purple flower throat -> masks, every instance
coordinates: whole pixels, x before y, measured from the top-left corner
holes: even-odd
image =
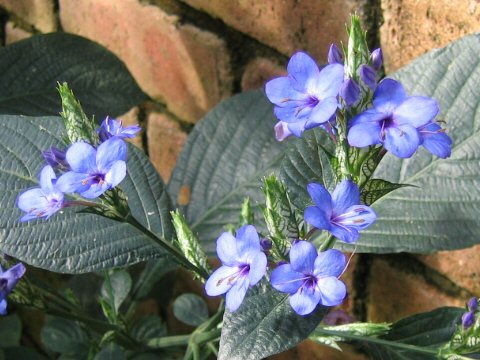
[[[216,286],[220,286],[227,278],[228,280],[228,285],[232,285],[234,284],[241,278],[248,276],[250,269],[250,265],[248,264],[241,264],[238,268],[239,270],[233,274],[230,275],[224,278],[219,279],[217,282]]]

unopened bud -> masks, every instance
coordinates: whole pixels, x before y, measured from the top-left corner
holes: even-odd
[[[281,121],[279,121],[274,127],[276,141],[282,141],[284,140],[293,134],[288,127],[288,123]]]
[[[383,53],[381,49],[382,48],[378,48],[374,50],[373,50],[370,56],[371,64],[371,65],[373,69],[378,71],[381,67],[383,64]]]
[[[469,310],[473,312],[477,310],[478,306],[478,299],[477,297],[473,297],[468,301],[467,305]]]
[[[358,101],[360,94],[360,89],[356,82],[352,79],[348,77],[343,83],[339,91],[339,95],[343,98],[347,106],[349,107],[356,103]]]
[[[330,48],[329,49],[327,58],[329,64],[333,64],[338,63],[343,64],[343,57],[342,53],[338,47],[334,44],[331,44]]]
[[[470,327],[474,324],[475,320],[474,312],[472,311],[470,311],[463,314],[462,319],[462,325],[464,329],[468,329]]]
[[[55,168],[69,168],[69,165],[66,160],[66,152],[55,147],[51,147],[47,150],[41,152],[47,164]]]
[[[367,65],[363,64],[362,64],[359,69],[359,74],[360,78],[365,85],[373,91],[375,90],[377,82],[376,81],[377,72],[371,67]]]
[[[266,251],[270,250],[272,247],[272,241],[269,239],[265,238],[260,240],[260,244],[263,250]]]

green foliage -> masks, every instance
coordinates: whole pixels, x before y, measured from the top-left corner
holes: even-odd
[[[37,176],[44,163],[40,151],[52,146],[63,147],[62,139],[66,132],[59,117],[33,118],[18,116],[0,116],[0,196],[0,201],[3,205],[0,209],[0,245],[4,252],[30,264],[57,272],[80,273],[123,266],[146,260],[165,256],[165,251],[157,246],[153,241],[131,225],[88,214],[79,214],[75,211],[82,208],[74,207],[65,209],[48,220],[38,220],[26,223],[18,222],[22,212],[15,205],[19,193],[38,184]],[[170,201],[160,177],[146,156],[133,146],[129,146],[129,152],[127,162],[127,175],[121,186],[127,196],[132,215],[145,227],[159,236],[169,240],[172,236],[172,227],[170,219]]]
[[[95,115],[97,119],[102,119],[109,115],[114,117],[124,113],[147,98],[135,82],[125,65],[114,55],[103,47],[87,39],[68,33],[59,32],[45,35],[38,35],[0,49],[0,82],[2,86],[0,90],[0,114],[28,115],[33,116],[58,115],[61,109],[58,99],[58,94],[55,90],[57,83],[67,82],[75,92],[83,106],[88,117]]]
[[[198,326],[204,322],[208,319],[208,310],[206,302],[199,296],[195,294],[187,293],[188,294],[183,294],[176,298],[173,304],[173,312],[176,318],[186,324],[192,326]]]
[[[248,225],[253,225],[254,223],[254,215],[250,202],[250,198],[246,197],[242,205],[241,209],[240,220],[240,224],[241,226]]]
[[[125,355],[119,346],[113,343],[109,343],[104,347],[102,348],[100,352],[97,353],[93,360],[126,360],[126,356]]]
[[[267,283],[263,282],[248,291],[247,295],[240,308],[234,313],[227,311],[225,312],[218,360],[255,360],[287,350],[306,338],[315,328],[326,312],[327,308],[319,306],[315,312],[307,316],[300,316],[293,311],[289,303],[288,296],[273,289]]]
[[[376,201],[391,192],[402,187],[410,186],[406,184],[397,184],[393,183],[380,179],[369,179],[364,185],[361,190],[361,200],[363,204],[370,205]]]
[[[118,314],[118,310],[127,297],[132,287],[132,280],[130,274],[124,270],[116,270],[111,272],[105,272],[104,281],[101,288],[101,294],[100,303],[105,315],[110,322],[115,323],[117,322]]]
[[[47,323],[41,330],[41,338],[44,345],[51,351],[74,358],[86,358],[89,351],[88,336],[75,321],[54,317],[49,319]]]
[[[132,338],[142,343],[146,344],[152,339],[162,337],[167,335],[167,329],[165,324],[163,324],[157,316],[144,316],[135,321],[130,330],[130,334]]]
[[[1,318],[0,323],[0,348],[14,347],[20,345],[20,341],[22,330],[22,324],[20,318],[15,314]]]

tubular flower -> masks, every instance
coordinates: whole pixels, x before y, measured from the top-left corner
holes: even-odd
[[[346,296],[346,288],[343,282],[338,279],[345,267],[345,257],[340,251],[332,249],[317,254],[315,247],[310,243],[306,241],[299,241],[292,245],[290,251],[290,264],[281,265],[274,270],[271,275],[271,283],[273,287],[279,291],[290,294],[290,304],[295,312],[301,315],[307,315],[314,311],[318,304],[326,306],[335,306],[340,304]]]
[[[16,285],[19,280],[24,274],[26,270],[25,266],[21,263],[19,263],[4,271],[0,265],[0,315],[6,315],[7,303],[6,299],[8,295],[13,289]]]
[[[100,140],[103,142],[112,137],[127,138],[132,138],[136,136],[136,135],[141,129],[140,125],[135,125],[124,127],[122,125],[122,121],[111,119],[108,116],[102,123],[99,129],[97,130],[99,134]]]
[[[277,118],[287,124],[290,131],[299,138],[304,130],[313,128],[325,123],[334,115],[338,106],[337,95],[343,82],[344,70],[343,65],[336,63],[325,66],[320,70],[312,58],[301,51],[292,56],[287,67],[288,75],[274,79],[268,82],[265,89],[267,97],[275,106],[274,111]]]
[[[99,196],[109,189],[114,187],[120,183],[126,175],[126,162],[127,148],[125,142],[119,138],[115,137],[104,142],[96,149],[89,144],[82,142],[73,143],[67,150],[66,159],[71,169],[72,170],[62,175],[58,180],[57,185],[60,190],[66,193],[77,192],[82,196],[86,198],[95,198]]]
[[[211,296],[216,296],[226,293],[226,306],[231,311],[237,310],[241,304],[249,287],[258,283],[266,273],[267,263],[266,255],[262,251],[258,234],[254,226],[250,225],[246,225],[237,230],[236,237],[227,232],[223,233],[217,240],[216,250],[219,258],[222,262],[222,266],[220,267],[210,276],[205,285],[206,293]]]
[[[439,111],[438,103],[433,99],[421,96],[407,97],[403,86],[398,82],[392,79],[385,79],[378,85],[373,98],[373,108],[369,109],[353,118],[349,125],[348,140],[349,144],[356,147],[364,147],[381,143],[389,151],[401,158],[407,158],[412,156],[422,142],[422,135],[426,147],[429,146],[428,139],[425,143],[425,136],[418,130],[431,123]]]
[[[23,211],[27,213],[19,220],[23,222],[41,217],[48,218],[61,209],[64,205],[64,194],[59,189],[56,183],[56,176],[51,166],[47,165],[41,170],[39,178],[40,184],[40,188],[34,188],[26,191],[19,195],[17,202],[17,206]]]
[[[359,231],[364,229],[373,223],[376,219],[376,214],[371,208],[365,205],[360,205],[360,193],[356,184],[349,180],[345,180],[338,184],[331,195],[321,184],[311,183],[306,187],[315,205],[306,208],[304,216],[306,222],[317,228],[328,231],[337,238],[348,243],[356,242],[359,237]]]

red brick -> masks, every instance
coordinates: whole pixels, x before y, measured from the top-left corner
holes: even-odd
[[[233,81],[230,72],[230,58],[224,41],[214,34],[189,25],[180,24],[178,16],[168,14],[158,7],[142,3],[136,0],[88,0],[78,1],[60,0],[60,18],[65,31],[81,35],[98,42],[106,47],[123,60],[143,90],[153,98],[165,103],[171,111],[184,120],[194,122],[204,115],[208,110],[223,98],[230,95]]]
[[[400,269],[394,268],[384,260],[376,259],[372,265],[368,291],[369,293],[367,315],[369,321],[378,322],[392,322],[416,313],[429,311],[439,307],[448,306],[455,306],[462,307],[467,299],[457,299],[442,292],[435,287],[427,283],[421,276],[405,272]]]
[[[443,251],[435,254],[419,256],[419,259],[427,265],[441,273],[460,286],[464,288],[477,296],[480,295],[480,271],[479,267],[480,261],[480,245],[475,246],[467,249],[452,251]]]
[[[13,13],[24,21],[38,30],[45,33],[55,31],[57,28],[57,22],[54,10],[54,0],[0,0],[0,6]]]
[[[306,50],[318,60],[325,60],[329,45],[333,42],[346,41],[345,23],[349,21],[349,14],[355,11],[360,13],[366,1],[360,0],[315,1],[281,0],[238,0],[234,1],[224,0],[213,1],[209,0],[181,0],[196,8],[206,11],[232,27],[253,37],[287,55],[291,54],[300,49]]]
[[[168,181],[175,165],[176,161],[187,138],[187,134],[181,130],[180,125],[165,114],[157,112],[151,112],[148,116],[147,120],[148,124],[147,128],[148,148],[150,158],[164,180],[166,182]]]
[[[275,77],[282,76],[286,75],[286,68],[271,60],[267,58],[260,57],[254,59],[247,64],[244,70],[241,80],[241,87],[243,91],[259,89],[264,87],[266,82],[271,79]]]
[[[10,21],[6,23],[5,28],[5,41],[6,45],[12,44],[13,43],[27,38],[33,35],[29,32],[15,25],[13,22]]]
[[[123,127],[134,125],[138,125],[139,123],[138,115],[139,113],[139,107],[135,107],[130,110],[124,114],[118,117],[117,120],[123,121],[122,122]],[[143,150],[142,133],[146,130],[142,129],[142,131],[138,133],[137,132],[137,136],[131,139],[127,139],[127,140],[139,148]]]
[[[386,70],[391,72],[407,64],[414,58],[434,48],[443,47],[448,43],[464,35],[480,30],[480,3],[476,1],[426,0],[382,0],[381,4],[384,20],[380,30],[382,48],[384,53]]]

